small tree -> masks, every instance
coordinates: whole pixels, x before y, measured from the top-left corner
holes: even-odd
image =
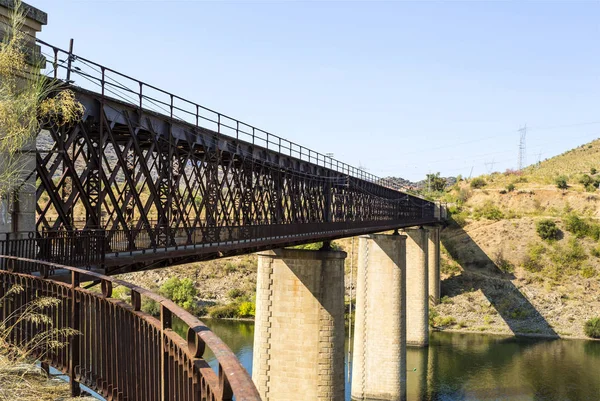
[[[445,178],[441,177],[439,172],[438,172],[434,174],[428,174],[426,175],[426,179],[427,185],[430,191],[438,192],[444,190],[448,181]]]
[[[191,312],[195,311],[196,307],[195,298],[197,294],[197,291],[192,280],[188,278],[180,279],[177,277],[171,277],[160,287],[159,291],[160,295],[170,299],[183,308]]]
[[[0,184],[0,199],[18,190],[25,183],[27,158],[23,156],[22,151],[32,144],[43,122],[61,125],[71,124],[79,120],[83,113],[83,106],[75,100],[73,91],[63,89],[60,83],[51,80],[40,73],[41,65],[32,65],[34,60],[28,60],[26,34],[23,28],[25,20],[25,11],[21,4],[20,0],[16,0],[10,15],[3,40],[0,44]]]
[[[558,188],[564,190],[568,189],[568,185],[567,178],[566,176],[559,176],[555,178],[555,183],[557,187]]]
[[[584,329],[585,334],[589,337],[594,338],[600,338],[600,317],[595,317],[585,322]]]
[[[478,189],[483,187],[487,184],[485,180],[484,179],[480,177],[477,177],[472,179],[470,184],[471,188]]]
[[[569,232],[573,233],[577,238],[582,238],[588,235],[590,229],[590,225],[583,219],[573,212],[567,215],[564,219],[565,229]]]
[[[536,222],[536,230],[538,234],[543,240],[547,240],[549,241],[557,239],[560,230],[558,228],[556,224],[553,220],[548,219],[544,219]]]

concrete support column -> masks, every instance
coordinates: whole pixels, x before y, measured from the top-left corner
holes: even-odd
[[[19,157],[20,170],[15,173],[19,175],[18,186],[13,193],[7,194],[7,196],[0,200],[0,233],[10,233],[36,231],[36,177],[35,173],[27,180],[27,176],[36,170],[36,158],[35,154],[36,144],[34,137],[22,149],[23,153]],[[22,2],[21,6],[25,16],[22,29],[28,35],[25,40],[25,45],[30,53],[26,61],[35,69],[41,59],[39,46],[35,42],[36,34],[42,30],[42,26],[47,24],[47,13]],[[6,27],[10,24],[10,16],[14,6],[14,0],[0,0],[0,39],[5,36]],[[27,78],[25,74],[20,84],[25,84]],[[2,158],[7,155],[0,154],[0,167],[2,164]],[[22,234],[22,238],[27,238],[27,234]]]
[[[292,401],[299,400],[344,401],[344,261],[347,253],[339,251],[280,249],[259,253],[258,265],[253,368],[252,376],[263,401]]]
[[[428,231],[422,228],[417,229],[406,229],[407,239],[406,243],[407,261],[406,285],[407,299],[407,345],[418,346],[428,346],[429,334],[428,316],[429,312],[428,279]]]
[[[428,271],[429,269],[428,277],[429,297],[431,305],[437,305],[440,301],[440,228],[436,226],[428,227],[429,234],[428,247]]]
[[[351,395],[354,400],[404,400],[406,396],[406,290],[405,283],[406,261],[406,235],[387,235],[373,234],[359,237],[355,330],[353,354]]]

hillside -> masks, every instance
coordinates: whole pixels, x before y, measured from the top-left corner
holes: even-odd
[[[443,303],[434,309],[433,320],[439,327],[467,331],[584,337],[583,322],[600,314],[600,192],[597,187],[600,182],[600,139],[518,172],[497,173],[458,183],[444,197],[449,203],[452,214],[451,224],[442,233],[443,250],[442,275]],[[554,224],[559,229],[554,239],[543,240],[538,233],[538,224]],[[557,188],[559,180],[565,180],[568,187]]]

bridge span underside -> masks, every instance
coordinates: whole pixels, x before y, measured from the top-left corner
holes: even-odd
[[[357,177],[332,159],[310,162],[296,156],[296,151],[276,137],[261,144],[222,134],[220,123],[212,130],[76,87],[72,87],[86,111],[80,123],[67,128],[48,127],[38,135],[37,174],[37,231],[99,229],[105,231],[105,267],[107,273],[145,269],[344,237],[436,222],[434,204],[388,187],[382,182]]]

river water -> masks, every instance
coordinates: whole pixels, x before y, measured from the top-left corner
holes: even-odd
[[[506,400],[515,401],[600,401],[600,342],[577,340],[540,340],[502,337],[489,335],[433,332],[430,339],[430,347],[423,349],[407,348],[407,401],[455,401],[459,400],[478,401]],[[233,350],[247,370],[251,372],[252,364],[254,323],[246,322],[206,319],[205,323]],[[205,356],[211,365],[215,365],[214,359],[208,351]],[[346,382],[346,400],[350,401],[350,384]]]

